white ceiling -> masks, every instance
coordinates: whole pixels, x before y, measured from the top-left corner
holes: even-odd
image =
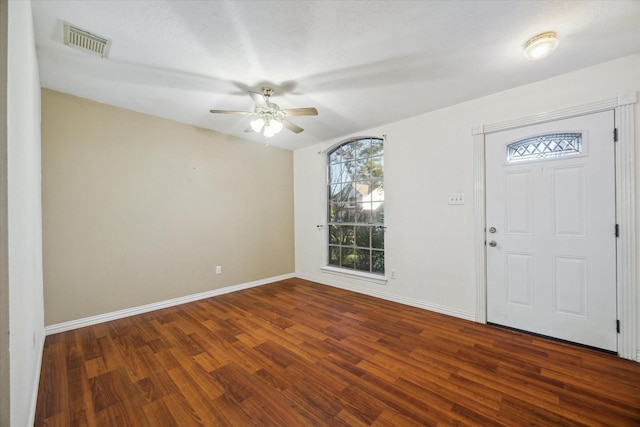
[[[325,141],[336,140],[353,133],[585,67],[640,52],[640,1],[528,1],[524,0],[458,1],[265,1],[188,1],[184,0],[134,1],[77,1],[33,0],[32,4],[41,83],[43,87],[284,148],[294,149]],[[292,117],[292,121],[306,130],[297,135],[285,130],[267,141],[262,135],[244,133],[250,120],[247,116],[209,114],[210,109],[253,110],[253,103],[245,91],[258,91],[266,83],[275,89],[273,100],[282,108],[317,107],[319,117]],[[107,60],[64,46],[61,39],[63,20],[113,41]],[[526,61],[520,48],[527,39],[549,29],[558,32],[560,43],[555,53],[542,61]]]

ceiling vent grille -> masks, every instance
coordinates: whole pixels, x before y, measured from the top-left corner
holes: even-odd
[[[96,35],[65,22],[63,26],[64,28],[64,44],[77,49],[92,53],[106,59],[111,42],[109,39]]]

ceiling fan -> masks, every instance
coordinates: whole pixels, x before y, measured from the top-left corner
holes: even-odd
[[[254,102],[255,106],[253,111],[214,110],[210,110],[211,113],[234,114],[258,116],[244,132],[262,132],[265,137],[271,137],[281,131],[284,127],[295,133],[301,133],[304,129],[288,120],[287,117],[292,116],[317,116],[318,112],[316,108],[304,108],[282,109],[276,104],[270,101],[270,98],[274,92],[272,88],[265,86],[261,88],[261,93],[250,91],[247,92]]]

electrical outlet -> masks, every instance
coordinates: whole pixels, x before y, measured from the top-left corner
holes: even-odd
[[[222,274],[222,267],[220,266],[216,266],[216,274]]]
[[[449,195],[449,199],[448,204],[451,205],[464,205],[465,203],[464,197],[464,193],[450,193]]]
[[[391,269],[390,272],[390,278],[392,279],[396,279],[397,277],[397,273],[395,269]]]

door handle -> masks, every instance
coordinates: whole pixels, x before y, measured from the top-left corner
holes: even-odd
[[[493,240],[489,242],[489,246],[494,247],[495,247],[497,246],[497,242],[494,240]]]

